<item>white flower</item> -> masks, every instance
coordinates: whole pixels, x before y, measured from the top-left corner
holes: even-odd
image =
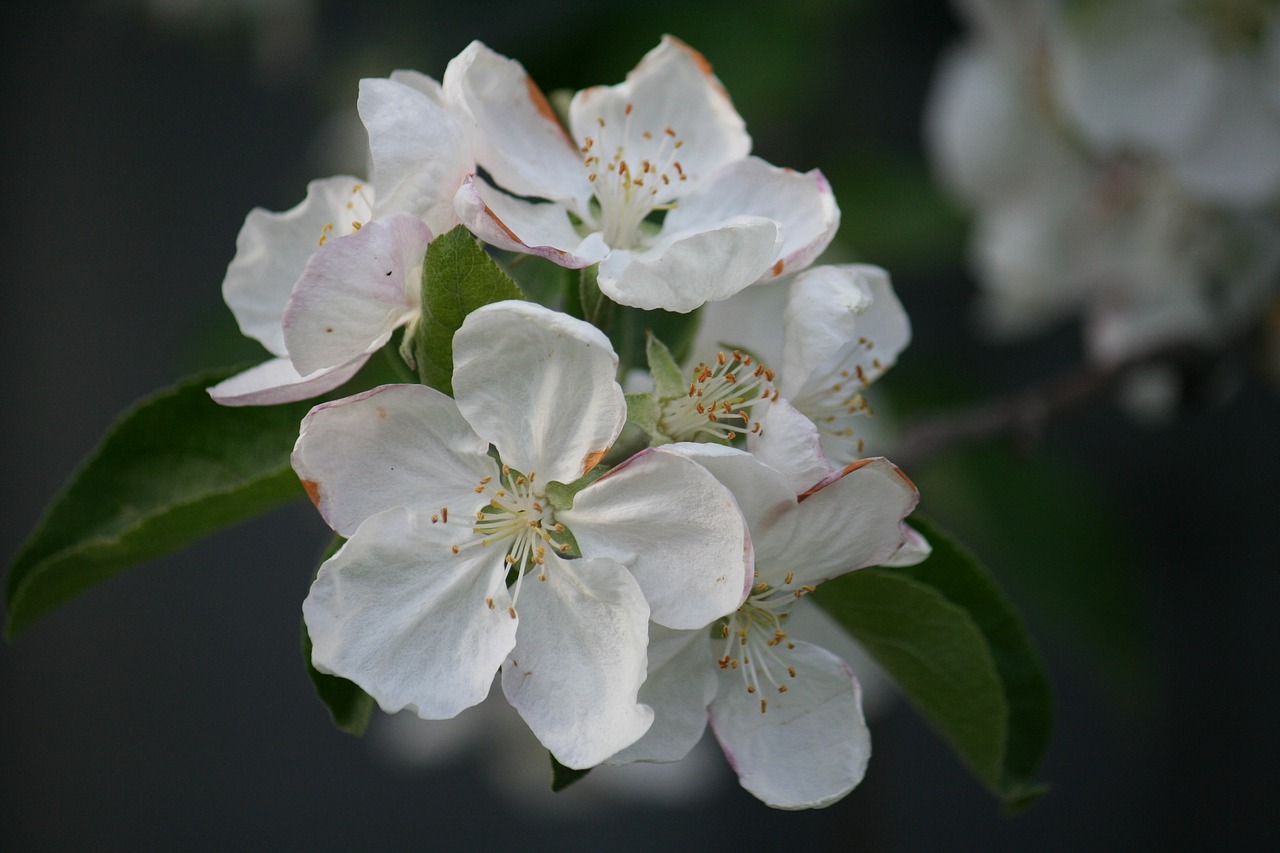
[[[566,267],[579,268],[598,263],[600,290],[620,304],[685,312],[729,296],[751,284],[805,268],[828,245],[840,218],[829,186],[819,171],[801,174],[749,156],[751,143],[743,122],[704,58],[690,47],[668,35],[618,86],[583,89],[572,98],[567,132],[523,67],[475,42],[451,62],[443,80],[449,108],[469,130],[477,162],[492,178],[497,188],[478,178],[465,182],[456,199],[458,215],[481,239],[501,248],[544,256]],[[653,224],[654,214],[666,211],[660,225]]]
[[[865,448],[857,420],[871,411],[863,392],[892,365],[910,340],[910,324],[885,271],[877,266],[852,264],[815,267],[799,274],[786,286],[757,287],[706,309],[695,350],[708,346],[740,345],[760,357],[757,361],[739,351],[718,354],[695,370],[689,394],[665,401],[661,425],[673,440],[699,440],[699,432],[729,438],[738,433],[746,434],[749,449],[777,468],[794,467],[798,458],[790,443],[799,436],[809,442],[813,429],[795,420],[796,413],[814,424],[826,457],[841,465],[859,457]],[[822,471],[811,471],[813,483],[828,471],[824,459]],[[822,459],[810,453],[803,458]]]
[[[570,509],[552,505],[549,482],[575,482],[596,465],[624,425],[626,403],[614,378],[617,360],[603,334],[587,324],[530,303],[504,301],[472,312],[454,337],[456,401],[423,385],[386,386],[314,409],[304,420],[293,464],[325,520],[349,542],[322,567],[303,607],[318,669],[352,679],[389,711],[411,708],[424,718],[448,718],[483,700],[500,665],[504,692],[541,741],[568,767],[589,767],[637,739],[649,726],[651,712],[635,702],[644,675],[647,619],[683,629],[707,624],[740,604],[750,577],[750,553],[744,524],[732,498],[706,471],[683,457],[651,450],[632,458],[577,493]],[[584,557],[564,558],[575,541]]]
[[[785,474],[736,449],[710,444],[684,444],[671,447],[706,466],[738,499],[756,547],[756,583],[747,601],[714,631],[673,631],[651,626],[648,678],[639,696],[655,710],[655,724],[641,740],[611,759],[611,763],[678,760],[697,742],[708,720],[743,786],[771,806],[793,809],[825,806],[841,798],[861,781],[871,749],[857,681],[847,664],[828,651],[795,638],[787,630],[789,616],[810,604],[802,599],[825,580],[868,565],[917,562],[929,553],[925,543],[902,523],[919,499],[915,488],[895,466],[881,458],[856,461],[796,494],[793,474]]]
[[[228,269],[222,292],[245,334],[261,341],[276,358],[212,387],[210,394],[224,405],[270,404],[305,399],[337,387],[351,377],[402,326],[411,329],[420,317],[421,262],[430,239],[458,224],[451,199],[474,166],[463,130],[444,108],[439,83],[416,72],[396,71],[390,78],[361,80],[358,109],[369,133],[372,185],[344,176],[311,182],[305,201],[284,214],[255,209],[246,219],[237,240],[237,252]]]

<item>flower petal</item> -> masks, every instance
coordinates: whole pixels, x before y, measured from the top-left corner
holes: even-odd
[[[793,515],[798,506],[796,499],[798,491],[792,488],[782,474],[750,453],[736,448],[705,442],[682,442],[661,446],[664,452],[675,453],[696,462],[713,474],[733,495],[750,532],[753,550],[757,564],[767,562],[781,555],[789,543],[794,525]]]
[[[860,688],[852,672],[834,654],[800,641],[789,653],[798,675],[787,682],[788,692],[779,694],[767,687],[767,711],[761,713],[761,695],[747,693],[738,674],[727,670],[722,673],[720,692],[710,706],[710,723],[742,786],[770,806],[786,809],[819,808],[837,801],[861,782],[870,756],[870,737],[861,709]]]
[[[812,585],[862,567],[883,564],[899,552],[907,535],[902,522],[918,504],[919,496],[914,484],[894,465],[883,457],[854,461],[800,495],[800,509],[788,556],[795,586]]]
[[[456,214],[460,221],[482,240],[501,249],[544,257],[565,268],[577,269],[597,263],[607,255],[609,250],[598,231],[583,238],[575,230],[564,207],[550,202],[535,203],[512,197],[492,187],[482,179],[472,176],[464,180],[454,198]]]
[[[833,472],[833,467],[823,452],[820,433],[812,421],[782,397],[770,404],[761,419],[762,429],[757,433],[747,433],[747,449],[763,463],[782,473],[797,496]]]
[[[839,225],[840,213],[830,186],[823,175],[816,169],[806,173],[773,166],[758,158],[752,157],[725,166],[681,200],[664,221],[664,231],[701,231],[710,229],[737,216],[763,217],[777,223],[783,239],[777,255],[759,281],[769,281],[787,273],[795,273],[808,267],[829,245]]]
[[[607,764],[627,764],[635,762],[673,762],[682,760],[699,742],[707,726],[707,707],[717,693],[718,681],[709,634],[706,630],[677,631],[649,622],[648,675],[640,690],[639,699],[654,710],[654,724],[640,740],[610,758]]]
[[[455,556],[449,547],[459,540],[457,528],[432,523],[424,516],[398,507],[368,519],[342,548],[322,566],[302,608],[313,647],[313,662],[318,670],[347,678],[368,692],[387,713],[409,708],[428,720],[448,718],[485,699],[498,666],[515,643],[518,622],[508,614],[509,599],[505,585],[505,566],[499,553],[478,548]]]
[[[568,768],[590,768],[634,742],[646,732],[654,719],[652,709],[637,703],[637,692],[645,678],[648,607],[634,578],[618,563],[605,559],[562,560],[551,554],[543,568],[546,581],[526,576],[516,605],[522,616],[514,647],[503,666],[503,692],[543,744]]]
[[[770,220],[756,217],[738,217],[710,230],[669,235],[664,242],[650,249],[638,251],[615,251],[601,262],[598,275],[599,289],[616,302],[633,307],[687,313],[707,302],[728,298],[758,280],[775,260],[782,239],[777,224]]]
[[[420,88],[435,82],[418,74],[421,79],[411,78],[418,85],[409,85],[396,79],[365,79],[360,81],[358,111],[368,133],[372,180],[380,190],[375,209],[379,218],[394,214],[408,214],[424,220],[433,233],[445,233],[458,222],[453,206],[453,197],[464,178],[475,170],[464,128],[446,111],[441,99],[434,99]]]
[[[663,153],[664,137],[672,136],[679,141],[678,158],[690,184],[708,177],[721,166],[748,156],[752,144],[744,123],[719,80],[713,74],[710,64],[701,54],[678,39],[665,35],[658,46],[645,55],[621,85],[594,87],[578,92],[570,104],[570,124],[575,142],[582,144],[587,136],[596,136],[602,119],[606,129],[625,128],[621,141],[628,159],[638,163],[645,159],[661,162],[673,155]]]
[[[845,386],[869,385],[896,362],[897,357],[910,341],[910,323],[883,269],[868,265],[821,266],[804,272],[793,280],[784,317],[785,342],[779,382],[781,393],[795,401],[816,393],[825,396],[829,392],[840,396]]]
[[[553,480],[568,483],[578,479],[599,462],[625,424],[625,395],[615,380],[618,360],[606,336],[592,325],[529,302],[506,301],[485,306],[469,314],[454,337],[454,389],[459,409],[477,433],[495,445],[504,463],[526,474],[536,473],[538,482]]]
[[[498,473],[488,453],[488,443],[476,435],[448,396],[422,385],[388,385],[316,407],[302,421],[301,432],[292,455],[293,466],[326,522],[341,535],[350,536],[367,517],[399,505],[431,515],[447,507],[460,519],[468,519],[488,500],[474,492],[479,479]]]
[[[581,155],[540,90],[519,62],[499,55],[477,40],[449,63],[443,81],[446,102],[468,131],[477,163],[485,168],[497,184],[515,195],[565,202],[583,212],[591,193]]]
[[[307,399],[337,388],[357,373],[367,360],[367,356],[360,356],[345,364],[302,377],[296,370],[289,358],[278,358],[270,360],[233,376],[207,389],[211,397],[220,404],[228,406],[271,405]]]
[[[350,236],[329,242],[312,256],[295,287],[284,315],[284,336],[289,355],[300,373],[307,374],[347,362],[360,355],[374,351],[386,343],[396,328],[417,316],[420,298],[419,272],[431,233],[421,220],[403,214],[375,221]]]
[[[736,609],[746,597],[754,565],[746,526],[732,496],[707,470],[682,456],[659,449],[641,451],[577,494],[572,509],[559,512],[556,518],[568,526],[585,556],[607,556],[625,564],[637,579],[649,603],[654,621],[671,628],[699,628]]]
[[[309,182],[304,200],[292,209],[278,214],[257,207],[249,213],[237,237],[236,254],[228,267],[222,288],[224,298],[245,335],[257,339],[275,356],[287,355],[281,323],[291,292],[311,256],[323,243],[322,236],[331,238],[350,233],[350,222],[366,222],[370,216],[368,188],[351,176],[336,176]]]

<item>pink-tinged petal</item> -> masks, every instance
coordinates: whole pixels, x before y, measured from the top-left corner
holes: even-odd
[[[368,516],[399,506],[438,516],[445,507],[453,513],[453,521],[469,519],[488,499],[474,492],[481,479],[499,473],[488,452],[488,442],[476,435],[448,396],[422,385],[388,385],[316,407],[304,418],[292,458],[293,467],[325,520],[336,532],[349,537]]]
[[[222,288],[224,298],[245,335],[259,340],[274,356],[287,355],[281,321],[292,290],[313,253],[327,240],[351,233],[353,222],[365,223],[369,218],[371,192],[356,179],[345,175],[309,182],[305,200],[287,212],[277,213],[256,208],[249,213],[237,237],[236,254],[228,267]]]
[[[931,555],[932,547],[925,537],[909,525],[904,523],[903,527],[904,541],[900,548],[887,560],[882,565],[894,567],[907,567],[920,564]]]
[[[602,292],[618,303],[644,309],[661,309],[685,314],[707,302],[725,299],[742,290],[764,275],[777,256],[782,237],[775,222],[763,218],[739,217],[711,230],[670,235],[654,248],[632,252],[616,250],[601,262],[597,281]]]
[[[785,342],[779,382],[781,391],[803,409],[801,399],[843,399],[871,383],[896,363],[897,357],[910,341],[910,323],[883,269],[868,265],[821,266],[804,272],[793,281],[783,321]]]
[[[591,87],[576,94],[570,106],[570,123],[576,144],[585,145],[585,139],[592,136],[606,153],[601,156],[606,162],[620,144],[629,162],[640,163],[646,159],[658,164],[677,159],[690,187],[707,178],[721,166],[748,156],[752,143],[741,119],[720,81],[714,76],[710,64],[700,53],[678,39],[665,35],[658,46],[647,54],[620,85]]]
[[[661,446],[664,452],[675,453],[696,462],[713,474],[732,494],[747,524],[757,564],[767,562],[781,555],[789,543],[794,525],[793,514],[797,508],[796,491],[782,474],[752,454],[736,448],[705,442],[681,442]]]
[[[415,318],[419,312],[421,263],[432,233],[420,219],[398,214],[385,220],[373,221],[355,233],[328,243],[313,255],[296,285],[284,315],[284,336],[289,355],[299,372],[305,374],[345,363],[386,343],[396,328]]]
[[[838,801],[862,781],[870,755],[870,737],[861,709],[860,688],[852,672],[839,658],[820,648],[800,641],[787,654],[798,675],[786,680],[787,692],[779,693],[767,682],[758,693],[748,694],[737,671],[722,670],[720,691],[710,707],[710,724],[742,786],[768,805],[783,809],[821,808]],[[767,702],[767,710],[761,712],[761,700]]]
[[[446,103],[469,133],[476,160],[501,187],[516,195],[565,202],[583,212],[591,193],[581,153],[559,121],[545,96],[518,61],[503,57],[476,40],[449,63],[443,81]]]
[[[597,263],[607,255],[609,250],[597,231],[583,238],[575,230],[564,207],[548,202],[529,202],[506,194],[492,187],[482,179],[470,175],[460,186],[454,198],[455,211],[459,221],[486,243],[505,250],[540,256],[566,268],[577,269]]]
[[[648,607],[635,580],[619,563],[604,559],[562,560],[551,554],[542,568],[544,579],[526,575],[516,603],[521,619],[515,646],[503,666],[503,692],[541,742],[566,767],[588,769],[635,742],[649,729],[654,717],[652,709],[637,703],[637,692],[645,679]]]
[[[718,691],[718,679],[708,630],[677,631],[649,622],[648,674],[639,694],[639,700],[654,710],[654,724],[639,741],[610,758],[607,764],[627,764],[635,762],[672,762],[682,760],[700,741],[707,725],[707,707]]]
[[[805,269],[828,247],[839,225],[840,213],[829,184],[818,169],[805,173],[773,166],[758,158],[752,157],[726,165],[681,200],[678,206],[669,212],[663,226],[666,232],[709,230],[737,216],[761,217],[777,223],[783,239],[776,256],[759,280],[767,281]]]
[[[638,581],[651,608],[653,621],[671,628],[700,628],[737,608],[746,597],[752,577],[754,562],[747,528],[732,496],[706,469],[684,457],[653,448],[637,454],[577,494],[572,509],[558,512],[556,517],[571,530],[584,555],[611,557],[627,566]]]
[[[762,462],[781,473],[796,495],[802,493],[815,483],[826,478],[835,470],[823,452],[820,434],[813,422],[782,397],[768,406],[761,421],[762,427],[758,433],[748,433],[746,448]]]
[[[322,566],[302,607],[313,648],[313,662],[318,670],[354,681],[389,713],[408,708],[427,720],[449,718],[485,699],[496,671],[515,642],[518,621],[510,616],[502,555],[490,549],[469,549],[456,556],[450,548],[461,540],[459,527],[434,524],[427,517],[398,507],[368,519],[339,551]]]
[[[496,447],[503,462],[541,483],[553,480],[568,483],[578,479],[599,462],[625,424],[626,408],[623,391],[615,380],[618,360],[607,337],[592,325],[530,302],[506,301],[485,306],[469,314],[454,338],[454,389],[459,409],[477,432]]]
[[[366,79],[361,81],[358,102],[359,114],[368,132],[372,180],[379,190],[375,211],[380,218],[396,214],[406,214],[422,219],[433,233],[443,233],[458,223],[453,206],[453,197],[464,178],[475,170],[466,133],[439,101],[417,87],[390,79]],[[420,86],[426,86],[430,78],[413,79]]]
[[[800,506],[793,538],[787,553],[787,570],[794,572],[793,585],[812,585],[862,567],[883,564],[899,552],[907,535],[903,521],[914,509],[920,498],[915,486],[895,465],[880,456],[852,462],[799,496]]]
[[[228,406],[273,405],[307,399],[337,388],[357,373],[367,360],[367,356],[361,356],[348,363],[304,377],[299,375],[288,357],[272,359],[229,378],[207,389],[211,397],[220,404]]]

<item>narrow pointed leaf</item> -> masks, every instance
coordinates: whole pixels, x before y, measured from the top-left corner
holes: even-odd
[[[659,400],[668,400],[684,396],[688,386],[680,367],[665,344],[656,336],[650,332],[646,340],[646,356],[650,372],[653,378],[655,393]]]
[[[422,289],[422,316],[416,331],[416,357],[419,374],[423,383],[451,395],[453,365],[452,342],[454,334],[470,312],[484,305],[508,299],[524,299],[521,290],[487,253],[464,227],[460,226],[434,240],[428,246],[424,263]]]

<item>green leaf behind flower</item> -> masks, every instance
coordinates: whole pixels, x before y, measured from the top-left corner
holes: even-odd
[[[419,374],[423,383],[452,396],[453,363],[452,342],[454,334],[471,311],[490,303],[511,299],[524,299],[524,295],[511,277],[507,275],[463,226],[459,226],[436,238],[428,246],[424,263],[422,289],[422,317],[417,326],[415,353]]]
[[[988,573],[972,555],[929,521],[913,516],[912,523],[929,539],[934,551],[928,559],[916,567],[864,569],[826,583],[815,593],[819,603],[862,643],[895,680],[924,717],[949,742],[977,777],[1014,813],[1028,807],[1047,789],[1033,780],[1048,743],[1052,718],[1052,702],[1047,674],[1022,621]]]

